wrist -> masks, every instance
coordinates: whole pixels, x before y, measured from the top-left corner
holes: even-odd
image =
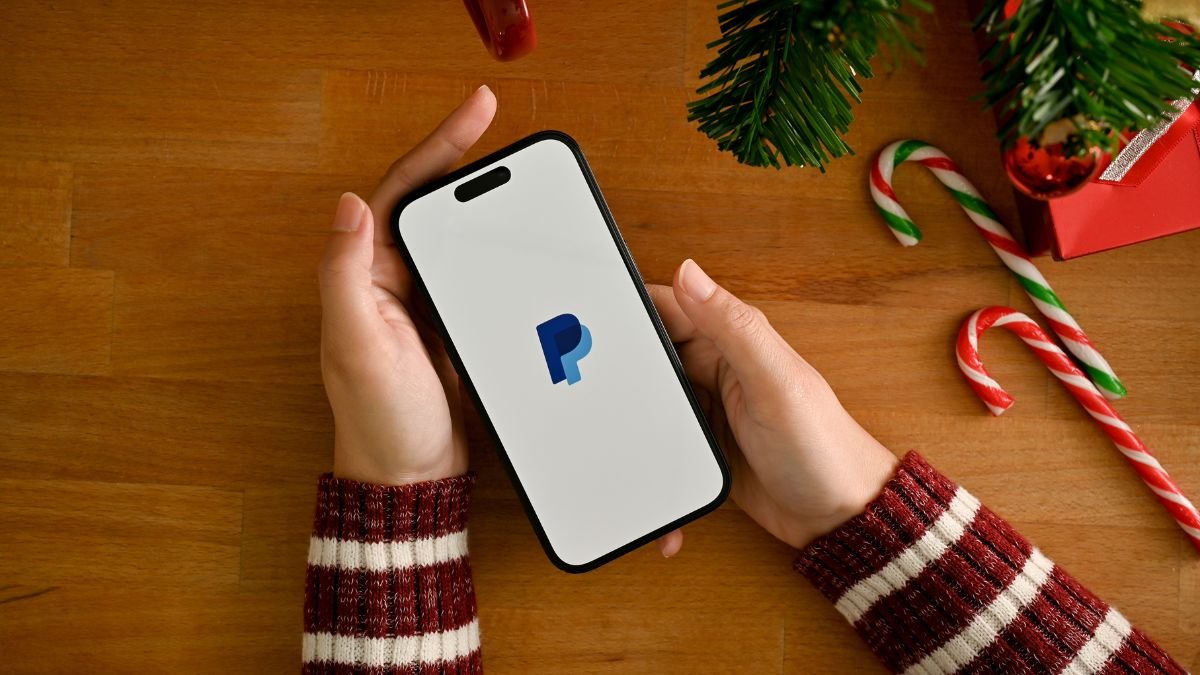
[[[848,472],[846,488],[841,502],[827,523],[824,534],[838,528],[853,518],[864,513],[868,505],[878,497],[895,474],[900,462],[895,455],[872,439],[872,446],[855,463],[852,470]]]
[[[439,480],[459,476],[466,472],[466,465],[458,466],[453,452],[439,453],[433,456],[416,457],[399,447],[367,449],[362,445],[349,440],[336,433],[332,474],[337,478],[347,479],[362,483],[385,486],[400,486]]]
[[[899,459],[871,436],[868,441],[850,454],[837,476],[838,484],[830,487],[830,492],[834,495],[825,514],[821,517],[810,519],[799,538],[790,544],[801,550],[816,539],[836,530],[856,517],[864,513],[869,505],[881,495],[887,484],[895,475],[900,463]]]

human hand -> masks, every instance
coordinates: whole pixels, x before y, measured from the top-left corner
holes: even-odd
[[[746,513],[772,535],[799,549],[855,516],[878,495],[898,464],[896,457],[867,432],[845,411],[825,380],[772,328],[764,314],[714,283],[690,258],[678,268],[671,286],[650,285],[648,289],[729,462],[733,478],[732,497]],[[664,556],[674,555],[682,545],[682,532],[677,530],[658,540]]]
[[[391,166],[367,203],[350,192],[341,196],[319,274],[322,308],[321,362],[323,378],[335,421],[334,475],[363,482],[394,486],[460,475],[467,469],[467,452],[457,375],[433,329],[414,310],[411,279],[389,233],[388,220],[400,196],[448,171],[488,128],[496,109],[496,99],[490,90],[482,86],[453,111],[431,134]]]

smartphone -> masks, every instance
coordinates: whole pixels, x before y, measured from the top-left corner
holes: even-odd
[[[729,471],[692,393],[677,356],[578,144],[564,133],[543,130],[405,196],[392,212],[391,232],[417,284],[426,297],[452,359],[491,434],[545,552],[556,566],[571,573],[591,570],[716,508],[729,493]]]

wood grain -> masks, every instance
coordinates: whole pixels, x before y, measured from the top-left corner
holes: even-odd
[[[159,584],[184,577],[196,586],[237,581],[239,552],[238,539],[242,496],[238,491],[215,488],[57,480],[0,479],[5,500],[0,504],[0,524],[9,543],[0,554],[0,568],[5,570],[6,583],[55,585],[74,584]],[[209,514],[208,518],[197,518],[197,514]]]
[[[645,278],[663,284],[683,258],[694,257],[731,289],[762,307],[782,334],[826,376],[848,408],[896,453],[917,448],[1193,668],[1200,666],[1200,569],[1196,556],[1104,438],[1018,341],[992,334],[983,341],[984,361],[1019,403],[1001,419],[989,417],[956,372],[951,347],[960,321],[979,305],[1006,304],[1031,312],[1030,303],[931,176],[913,166],[897,172],[896,191],[927,237],[913,249],[899,248],[870,205],[865,178],[874,151],[894,138],[921,137],[951,154],[1009,224],[1016,216],[989,115],[978,107],[979,70],[962,3],[943,2],[923,22],[926,65],[906,64],[869,82],[849,139],[857,153],[818,170],[751,170],[719,152],[686,121],[686,109],[717,28],[714,0],[533,4],[541,42],[533,56],[505,65],[489,59],[460,6],[444,3],[297,3],[284,0],[98,3],[0,2],[0,477],[0,643],[6,672],[260,672],[294,671],[298,659],[303,573],[316,475],[329,467],[332,421],[320,382],[315,268],[338,194],[370,191],[380,172],[474,88],[485,81],[499,94],[499,114],[471,159],[541,128],[559,128],[579,138]],[[823,598],[790,570],[792,552],[756,528],[731,502],[687,529],[684,551],[671,561],[642,549],[590,575],[563,576],[546,561],[477,419],[469,419],[473,466],[479,475],[471,532],[487,669],[494,673],[626,672],[877,673],[869,652]],[[1131,390],[1117,406],[1192,496],[1200,495],[1200,272],[1200,231],[1063,263],[1037,262]]]
[[[0,216],[0,266],[67,266],[71,218],[71,196],[72,178],[70,165],[61,162],[21,161],[0,159],[0,204],[5,205],[5,215]]]
[[[130,273],[118,275],[113,314],[113,370],[118,373],[173,378],[287,382],[299,385],[319,383],[319,304],[314,265],[311,258],[286,277],[265,271],[239,275],[216,269],[194,274]]]
[[[4,634],[5,668],[11,672],[45,674],[87,671],[122,674],[202,672],[244,674],[289,672],[296,670],[296,643],[282,626],[297,625],[303,602],[294,593],[241,587],[237,584],[143,585],[129,583],[113,588],[112,584],[80,583],[48,588],[19,587],[11,590],[46,593],[0,606],[0,629]]]
[[[320,385],[270,384],[233,381],[225,382],[187,381],[164,378],[77,376],[6,372],[4,396],[0,396],[0,457],[6,477],[29,479],[45,478],[136,483],[231,487],[236,489],[292,481],[307,489],[313,489],[312,475],[328,469],[333,425]]]
[[[112,271],[63,268],[0,268],[0,288],[4,289],[8,305],[0,322],[0,369],[76,373],[98,373],[107,370],[110,357],[114,280]]]

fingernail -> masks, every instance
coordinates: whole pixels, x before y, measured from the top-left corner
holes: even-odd
[[[684,291],[689,297],[698,302],[703,302],[709,299],[715,292],[717,285],[690,257],[681,265],[680,280]]]
[[[482,84],[477,88],[476,93],[480,91],[484,91],[485,90],[490,93],[494,93],[487,84]]]
[[[358,196],[351,192],[347,192],[341,195],[333,222],[333,230],[340,232],[353,232],[357,230],[362,218],[364,203]]]

